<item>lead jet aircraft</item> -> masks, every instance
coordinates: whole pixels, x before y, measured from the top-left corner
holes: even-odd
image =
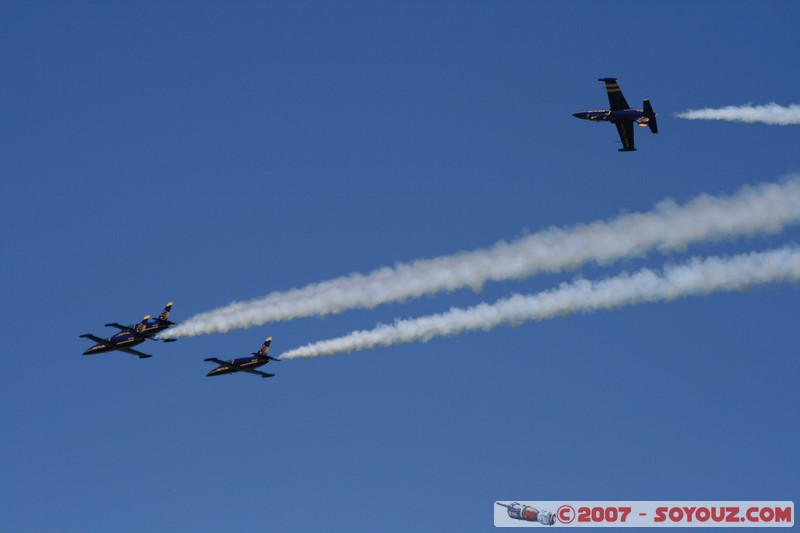
[[[82,355],[91,355],[115,351],[120,351],[143,358],[148,358],[152,356],[132,349],[132,347],[142,343],[146,340],[152,338],[158,333],[172,326],[174,322],[168,320],[173,302],[169,302],[157,318],[153,319],[148,315],[139,323],[128,326],[124,326],[117,323],[111,323],[104,325],[122,330],[108,339],[104,339],[90,334],[79,335],[83,338],[87,338],[99,343],[85,351]],[[164,342],[172,342],[177,339],[164,339]]]
[[[216,358],[208,358],[204,361],[217,363],[219,366],[207,374],[207,377],[225,374],[240,372],[245,372],[261,376],[263,378],[273,377],[275,375],[256,370],[254,369],[265,365],[271,361],[281,361],[268,355],[269,348],[273,337],[268,337],[258,352],[253,352],[251,357],[244,357],[226,361]]]
[[[574,113],[574,117],[594,121],[605,121],[614,123],[618,131],[623,147],[617,151],[623,152],[635,151],[633,122],[642,127],[649,127],[652,133],[658,134],[656,115],[648,99],[643,100],[643,109],[631,109],[624,97],[617,83],[615,78],[601,78],[597,80],[605,83],[610,105],[610,110],[597,110]]]

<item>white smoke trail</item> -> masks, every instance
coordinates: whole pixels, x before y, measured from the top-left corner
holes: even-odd
[[[698,110],[689,110],[676,114],[676,117],[693,120],[699,119],[706,120],[720,120],[750,123],[762,123],[772,125],[793,125],[800,124],[800,105],[794,104],[784,107],[773,102],[766,105],[753,106],[749,104],[744,106],[729,106],[721,108],[706,108]]]
[[[727,258],[713,257],[702,260],[695,258],[682,265],[665,267],[662,274],[646,269],[598,281],[579,280],[535,295],[515,295],[492,304],[483,303],[469,308],[452,308],[449,312],[412,319],[398,320],[393,325],[379,325],[373,330],[358,331],[342,337],[313,343],[282,354],[283,359],[307,358],[418,341],[425,342],[436,337],[456,335],[467,331],[482,330],[488,331],[501,324],[517,324],[529,321],[539,321],[577,313],[585,313],[628,305],[675,299],[688,296],[724,291],[741,290],[765,283],[800,281],[800,247],[787,247],[769,252],[744,254]]]
[[[372,308],[381,304],[467,287],[478,290],[485,282],[525,278],[541,272],[556,272],[577,267],[590,261],[606,264],[624,257],[641,255],[651,249],[680,250],[692,243],[730,238],[762,232],[777,232],[787,225],[800,221],[800,176],[794,174],[782,183],[767,183],[743,188],[731,197],[698,196],[681,207],[669,200],[660,202],[652,212],[626,214],[610,220],[579,225],[566,229],[550,228],[511,242],[499,242],[489,248],[387,267],[365,274],[354,274],[283,292],[274,292],[260,299],[230,305],[197,315],[163,333],[160,338],[174,338],[222,332],[302,317],[329,314],[355,308]]]

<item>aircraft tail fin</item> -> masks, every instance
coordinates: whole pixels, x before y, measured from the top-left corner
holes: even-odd
[[[267,356],[270,346],[272,339],[272,337],[268,337],[265,341],[262,346],[256,354],[257,356],[262,357]]]
[[[650,103],[649,99],[645,99],[643,102],[643,114],[648,120],[647,124],[652,133],[657,134],[658,130],[656,118],[656,115]]]
[[[151,318],[150,315],[146,315],[140,323],[136,325],[135,330],[136,333],[140,333],[143,332],[146,327],[146,325],[147,321]]]
[[[173,304],[173,302],[169,302],[160,314],[158,318],[160,321],[164,321],[168,320]]]

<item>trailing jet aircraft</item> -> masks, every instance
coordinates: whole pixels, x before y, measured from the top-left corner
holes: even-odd
[[[634,122],[641,127],[649,127],[652,133],[658,134],[656,115],[648,99],[643,100],[643,109],[631,109],[624,97],[617,83],[615,78],[601,78],[597,81],[605,82],[611,110],[598,110],[573,113],[574,117],[594,121],[605,121],[614,123],[618,131],[623,147],[617,151],[624,152],[637,150],[634,146]]]
[[[253,352],[251,357],[244,357],[226,361],[216,358],[208,358],[204,361],[217,363],[219,366],[207,374],[208,377],[212,376],[240,372],[245,372],[261,376],[263,378],[273,377],[275,375],[255,370],[255,368],[265,365],[271,361],[281,361],[268,355],[269,348],[273,337],[268,337],[258,352]]]
[[[153,319],[148,315],[139,323],[128,326],[124,326],[117,323],[111,323],[104,325],[122,330],[108,339],[104,339],[90,334],[79,335],[83,338],[87,338],[99,343],[85,351],[82,355],[91,355],[115,351],[120,351],[143,358],[150,358],[150,355],[132,349],[132,347],[142,343],[146,340],[152,338],[158,333],[172,326],[174,322],[168,320],[173,302],[169,302],[157,318]],[[172,342],[177,339],[165,339],[164,342]]]

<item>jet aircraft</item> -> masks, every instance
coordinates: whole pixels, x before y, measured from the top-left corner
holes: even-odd
[[[275,375],[256,370],[254,369],[265,365],[271,361],[281,361],[268,355],[269,348],[273,337],[268,337],[258,352],[253,352],[251,357],[244,357],[226,361],[216,358],[208,358],[204,361],[217,363],[219,366],[207,374],[207,377],[225,374],[240,372],[245,372],[261,376],[263,378],[273,377]]]
[[[656,115],[648,99],[643,100],[643,109],[631,109],[623,95],[615,78],[601,78],[597,80],[605,83],[610,105],[610,110],[596,110],[573,113],[575,117],[588,120],[612,122],[616,127],[623,145],[619,152],[635,151],[633,122],[642,127],[649,127],[652,133],[658,134]]]
[[[143,358],[148,358],[152,356],[132,349],[132,347],[142,343],[146,340],[152,338],[158,333],[172,326],[174,322],[168,320],[173,302],[169,302],[157,318],[153,319],[148,315],[139,323],[128,326],[124,326],[117,323],[111,323],[104,325],[122,330],[108,339],[104,339],[90,334],[79,335],[83,338],[88,338],[98,343],[85,351],[82,355],[91,355],[115,351],[120,351]],[[177,339],[164,339],[164,342],[172,342]]]

